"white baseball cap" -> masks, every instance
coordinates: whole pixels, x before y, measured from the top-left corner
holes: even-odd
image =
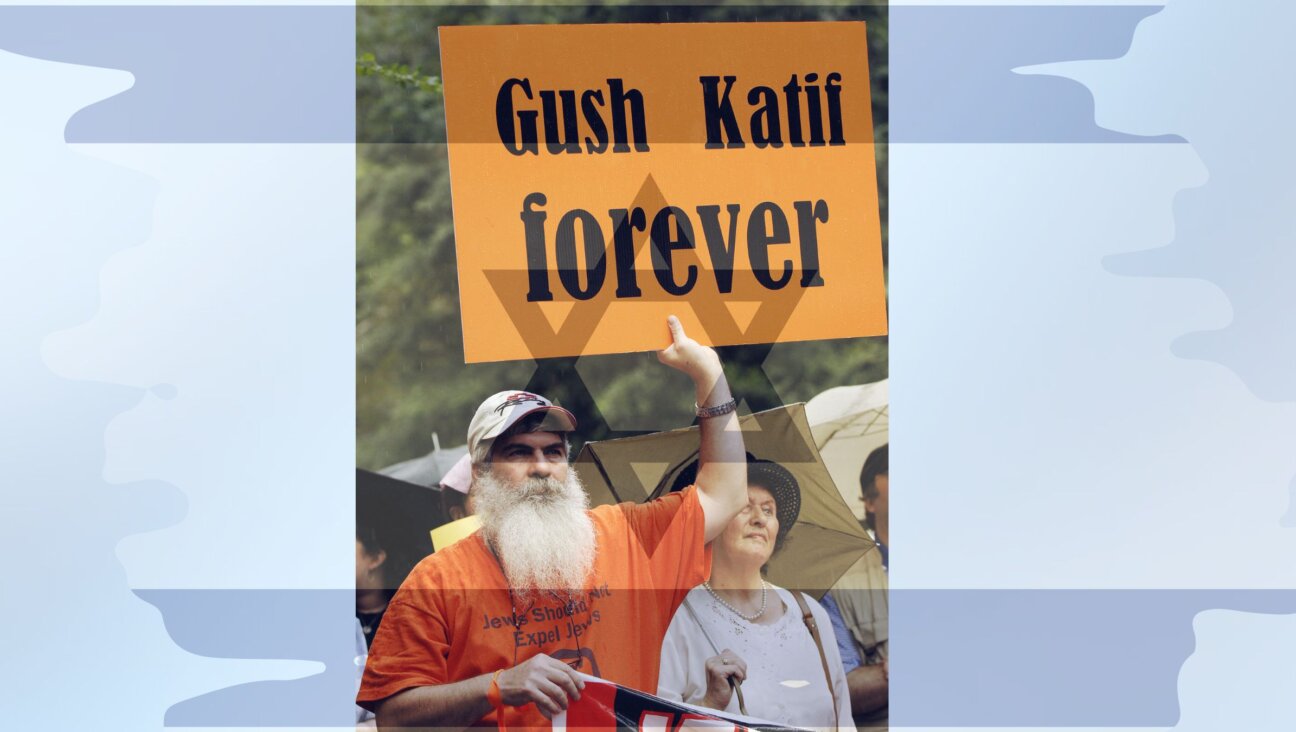
[[[469,455],[477,455],[479,444],[492,441],[526,416],[538,412],[545,412],[545,418],[537,431],[570,432],[576,430],[576,420],[568,410],[555,405],[545,397],[525,391],[510,390],[499,392],[487,398],[478,408],[469,426],[468,437]]]

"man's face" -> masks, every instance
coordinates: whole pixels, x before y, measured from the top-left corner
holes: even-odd
[[[887,521],[888,515],[888,475],[877,475],[874,479],[874,485],[877,491],[877,496],[871,499],[865,497],[865,505],[868,512],[877,516],[880,521]]]
[[[519,485],[529,478],[551,478],[565,483],[568,473],[567,450],[565,441],[560,434],[551,432],[532,432],[511,435],[499,438],[492,448],[491,473],[499,480],[507,485]]]
[[[482,525],[482,532],[499,558],[511,588],[524,594],[534,591],[578,591],[585,587],[591,572],[596,551],[596,536],[592,520],[587,512],[588,500],[576,472],[568,468],[565,442],[559,433],[538,432],[498,438],[493,448],[489,468],[479,468],[472,485],[472,497]]]

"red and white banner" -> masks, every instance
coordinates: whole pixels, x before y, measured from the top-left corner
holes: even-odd
[[[645,732],[680,732],[684,730],[706,730],[710,732],[740,732],[744,730],[790,731],[797,729],[753,718],[729,714],[664,699],[585,675],[586,685],[579,700],[571,703],[567,711],[555,717],[552,724],[554,732],[608,732],[634,730]]]

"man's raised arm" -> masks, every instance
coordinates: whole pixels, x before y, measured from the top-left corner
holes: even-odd
[[[680,321],[673,315],[667,319],[673,344],[657,354],[660,362],[688,374],[694,382],[697,406],[701,409],[716,408],[720,415],[700,418],[700,438],[699,467],[696,481],[705,518],[705,538],[708,543],[718,536],[729,522],[747,504],[747,464],[744,444],[731,394],[718,356],[713,349],[703,346],[687,336]]]

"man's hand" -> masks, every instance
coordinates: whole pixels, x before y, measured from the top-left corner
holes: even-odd
[[[856,716],[871,714],[888,705],[889,684],[887,664],[885,660],[882,664],[859,666],[847,674],[847,683],[851,700],[852,713]]]
[[[747,668],[745,662],[728,648],[718,655],[707,659],[704,665],[707,675],[707,691],[702,701],[702,705],[713,709],[722,710],[728,708],[733,692],[733,687],[730,682],[739,683],[745,680]]]
[[[670,315],[667,322],[672,341],[671,345],[657,354],[659,362],[688,374],[700,387],[699,380],[704,380],[708,394],[716,380],[723,374],[720,359],[714,350],[699,343],[686,335],[682,324],[676,316]]]
[[[585,684],[577,672],[564,663],[544,654],[539,654],[518,665],[499,674],[497,681],[503,703],[510,706],[521,706],[534,702],[539,710],[548,719],[568,708],[569,699],[579,699]]]

